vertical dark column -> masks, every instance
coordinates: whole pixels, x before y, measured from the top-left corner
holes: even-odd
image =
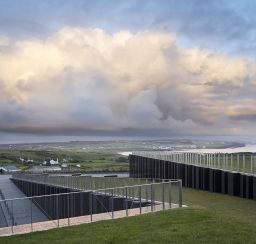
[[[148,178],[148,158],[145,158],[144,172],[144,178]]]
[[[234,177],[233,175],[234,179],[233,183],[234,185],[233,187],[234,191],[234,196],[240,196],[240,173],[233,173]]]
[[[192,179],[192,188],[195,188],[195,184],[196,178],[195,176],[196,172],[195,173],[196,169],[195,171],[196,167],[196,166],[191,165],[192,177],[191,181]]]
[[[244,195],[245,189],[245,182],[244,175],[240,174],[240,197],[244,197],[245,193]]]
[[[129,176],[131,177],[132,176],[132,172],[131,168],[132,164],[132,159],[133,155],[129,155],[128,157],[129,167]]]
[[[129,163],[129,176],[131,177],[135,176],[134,175],[133,167],[134,161],[135,156],[133,155],[129,155],[129,159],[128,157]]]
[[[203,168],[203,176],[204,174],[203,179],[203,190],[205,190],[209,191],[209,168]]]
[[[243,174],[236,172],[227,171],[218,169],[186,164],[144,157],[132,155],[129,157],[130,167],[129,165],[130,175],[135,177],[152,178],[157,178],[182,179],[182,180],[184,186],[199,189],[242,197],[252,199],[256,199],[256,183],[255,176]],[[23,187],[27,189],[27,187]]]
[[[214,170],[210,168],[209,169],[209,191],[213,192],[214,190]]]
[[[148,160],[149,164],[149,168],[150,166],[149,170],[149,174],[148,178],[153,178],[154,173],[153,160],[149,158]]]
[[[144,159],[144,177],[142,178],[148,178],[148,159],[146,156]]]
[[[188,187],[192,187],[192,179],[194,178],[193,175],[193,166],[192,165],[188,165]]]
[[[228,187],[227,187],[228,189],[227,194],[232,195],[234,195],[234,174],[231,172],[227,172],[227,177]]]
[[[158,175],[157,176],[158,179],[161,178],[161,160],[158,159],[157,162]]]
[[[154,165],[154,169],[153,178],[157,178],[157,166],[156,159],[150,159],[152,160]]]
[[[135,162],[135,177],[138,178],[139,176],[139,172],[140,174],[139,169],[139,164],[140,156],[137,156]]]
[[[253,176],[253,184],[252,182],[253,186],[253,197],[252,197],[255,201],[256,199],[256,176]]]
[[[185,179],[185,164],[180,164],[180,179],[182,180],[182,184],[184,185]]]
[[[216,170],[218,169],[214,170],[214,192],[220,193],[221,191],[221,170]]]
[[[253,176],[248,175],[247,177],[248,181],[247,179],[248,186],[247,195],[246,197],[250,199],[253,199]]]
[[[195,187],[196,189],[200,189],[200,175],[201,167],[196,167],[195,170],[196,170],[195,175]]]
[[[171,179],[170,174],[170,167],[171,163],[169,160],[167,163],[167,175],[168,179]]]
[[[185,179],[184,183],[183,183],[185,187],[188,187],[188,165],[186,164],[184,169],[185,171]]]
[[[221,174],[221,193],[224,194],[225,194],[225,173],[222,169]]]
[[[164,161],[163,160],[159,160],[159,172],[160,170],[159,174],[159,178],[162,179],[164,178],[164,173],[163,175],[164,169],[163,171],[164,165]]]

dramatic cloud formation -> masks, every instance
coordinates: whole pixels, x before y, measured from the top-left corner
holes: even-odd
[[[0,130],[4,132],[50,133],[70,134],[74,133],[85,134],[89,132],[116,133],[130,133],[134,131],[139,133],[180,134],[245,134],[251,131],[256,132],[253,126],[256,111],[253,105],[256,101],[255,95],[256,87],[256,66],[254,61],[248,58],[229,56],[225,54],[197,48],[185,48],[179,45],[175,35],[171,33],[158,31],[145,31],[134,33],[127,31],[121,31],[109,34],[100,29],[93,29],[66,27],[46,38],[35,39],[29,38],[18,41],[11,41],[6,37],[0,37]]]

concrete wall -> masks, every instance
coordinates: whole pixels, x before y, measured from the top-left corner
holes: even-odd
[[[214,192],[232,195],[244,198],[252,199],[256,200],[256,176],[249,175],[242,173],[228,171],[186,164],[167,161],[139,156],[133,155],[129,155],[129,169],[130,177],[139,178],[172,179],[182,179],[183,186],[198,189]]]

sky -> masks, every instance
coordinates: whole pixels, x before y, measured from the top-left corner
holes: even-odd
[[[16,140],[41,138],[95,136],[159,136],[212,135],[229,136],[256,135],[256,14],[256,2],[252,0],[213,0],[209,1],[195,0],[132,0],[128,1],[116,0],[0,0],[0,141]]]

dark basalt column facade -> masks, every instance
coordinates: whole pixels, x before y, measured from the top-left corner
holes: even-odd
[[[221,193],[256,200],[256,176],[251,175],[238,172],[225,171],[220,169],[210,168],[195,165],[191,165],[183,163],[179,163],[157,159],[134,155],[129,155],[129,169],[130,177],[135,178],[143,178],[166,179],[181,179],[183,187],[187,187],[204,190],[212,192]]]
[[[151,205],[149,201],[143,201],[140,203],[139,201],[130,199],[126,200],[126,198],[119,196],[114,196],[88,191],[80,191],[68,188],[51,186],[53,185],[40,184],[22,180],[15,179],[11,179],[14,183],[25,195],[29,197],[33,197],[33,203],[35,203],[49,219],[59,219],[78,216],[108,212],[120,210],[127,209],[142,207]],[[60,193],[69,193],[71,194],[63,194]],[[61,195],[55,195],[57,194],[61,194]]]

